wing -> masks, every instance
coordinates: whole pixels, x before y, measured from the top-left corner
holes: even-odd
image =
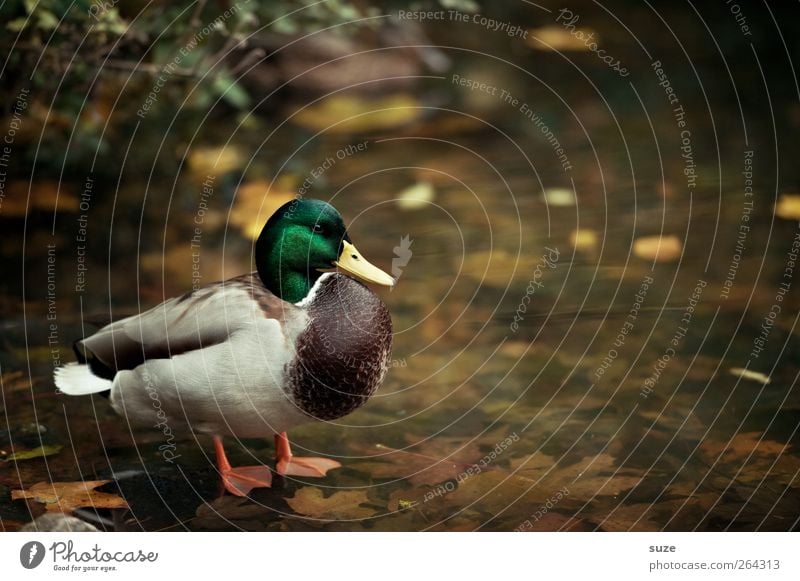
[[[76,343],[75,350],[82,362],[88,363],[95,374],[111,380],[118,371],[133,369],[147,360],[165,359],[225,342],[234,332],[247,328],[264,319],[293,320],[297,318],[298,308],[280,299],[264,288],[257,276],[253,273],[212,284],[177,298],[173,298],[141,314],[123,319],[106,326],[94,334]]]

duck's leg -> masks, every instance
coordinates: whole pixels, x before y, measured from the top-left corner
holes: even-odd
[[[236,496],[247,496],[253,488],[267,488],[271,487],[272,474],[269,468],[265,466],[252,466],[232,468],[225,454],[221,437],[214,436],[214,444],[219,470],[225,490]]]
[[[276,473],[283,475],[288,475],[310,477],[322,477],[326,475],[327,471],[342,466],[339,462],[330,459],[317,457],[294,457],[292,454],[287,434],[285,431],[275,436],[276,458]]]

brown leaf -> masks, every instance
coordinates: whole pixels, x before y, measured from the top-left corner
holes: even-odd
[[[372,516],[377,513],[376,509],[360,506],[369,502],[366,491],[360,490],[338,491],[326,498],[322,490],[316,487],[307,486],[298,490],[294,497],[285,499],[295,512],[303,515],[325,520],[362,519]]]
[[[519,470],[515,474],[538,483],[534,489],[545,495],[541,500],[546,500],[556,491],[565,486],[568,490],[570,499],[587,499],[597,496],[615,496],[637,485],[643,476],[635,471],[626,469],[617,470],[617,463],[610,454],[602,454],[585,458],[578,463],[562,467],[554,466],[555,459],[543,454],[535,454],[521,460],[512,461],[512,468]]]
[[[713,441],[709,441],[705,442],[701,445],[701,449],[711,456],[715,457],[722,453],[722,462],[730,462],[739,459],[743,460],[752,454],[754,456],[763,456],[774,457],[779,455],[785,450],[785,445],[779,442],[768,440],[762,440],[763,433],[758,432],[739,433],[727,442]]]
[[[27,490],[12,490],[12,500],[25,499],[32,499],[37,502],[45,504],[47,511],[70,513],[77,508],[83,507],[106,508],[129,508],[127,502],[121,496],[92,490],[110,482],[112,480],[100,480],[96,481],[62,482],[40,482],[34,485]]]
[[[270,520],[274,520],[274,512],[267,507],[257,504],[246,498],[223,496],[209,503],[203,503],[196,509],[196,518],[191,521],[195,528],[207,530],[217,530],[229,528],[252,531],[265,530]]]
[[[78,210],[78,200],[72,188],[64,183],[59,186],[58,182],[51,180],[39,180],[32,183],[26,180],[17,180],[7,183],[2,209],[4,216],[24,216],[29,212],[36,210],[52,211],[53,210],[73,212]]]
[[[0,376],[0,386],[2,386],[2,391],[7,394],[17,391],[29,390],[35,382],[30,379],[28,375],[19,370],[5,373]]]
[[[415,442],[413,438],[407,437],[413,448],[408,450],[400,450],[378,444],[378,449],[389,453],[379,457],[378,461],[361,463],[356,467],[368,472],[375,478],[402,478],[417,486],[437,484],[455,478],[480,462],[487,452],[510,437],[505,427],[488,432],[477,438],[453,437],[440,437],[421,442]],[[503,460],[503,454],[497,454],[493,463]],[[376,448],[370,448],[369,453],[374,454]],[[487,465],[483,469],[492,469],[493,465]],[[506,441],[506,451],[511,445]]]

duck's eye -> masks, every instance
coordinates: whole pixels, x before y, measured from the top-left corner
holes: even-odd
[[[324,233],[324,229],[322,225],[318,224],[315,224],[313,228],[313,232],[315,233],[322,234]]]

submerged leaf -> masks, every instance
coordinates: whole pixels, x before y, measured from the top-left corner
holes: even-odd
[[[298,490],[294,497],[286,499],[287,503],[299,514],[315,518],[329,520],[363,519],[374,515],[377,511],[372,508],[363,507],[362,504],[369,502],[366,491],[362,490],[339,491],[327,498],[323,496],[322,490],[316,487],[307,486]]]
[[[96,491],[95,488],[111,482],[111,480],[101,480],[97,481],[59,482],[40,482],[25,490],[12,490],[12,500],[25,499],[31,499],[46,505],[46,511],[70,513],[74,509],[82,507],[105,508],[129,508],[127,502],[120,496],[113,494]]]
[[[6,457],[6,461],[18,461],[54,455],[58,453],[63,449],[63,445],[44,445],[28,450],[17,451]]]

